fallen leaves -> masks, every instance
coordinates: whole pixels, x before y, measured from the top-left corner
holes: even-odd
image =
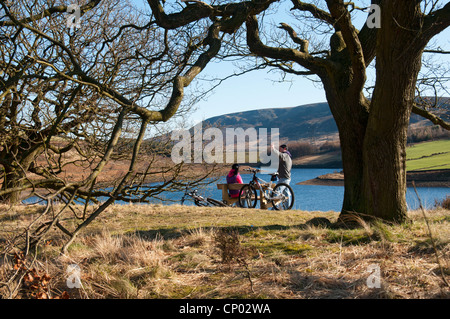
[[[49,274],[40,272],[35,268],[28,268],[26,265],[26,258],[23,252],[19,252],[14,255],[14,264],[13,269],[19,271],[23,272],[22,283],[22,287],[26,296],[32,299],[68,299],[70,298],[69,294],[65,291],[60,294],[61,295],[52,296],[50,286],[51,280],[52,278]]]

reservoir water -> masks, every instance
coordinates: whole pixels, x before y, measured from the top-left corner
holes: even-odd
[[[309,180],[321,175],[341,171],[338,169],[292,169],[292,178],[290,183],[295,195],[294,209],[309,211],[340,211],[342,205],[344,190],[343,186],[300,185],[295,185],[299,182]],[[448,195],[450,195],[450,188],[436,187],[416,187],[421,200],[426,209],[432,209],[435,205],[436,201],[442,201]],[[220,200],[221,198],[221,190],[217,189],[216,183],[226,183],[225,176],[217,180],[215,180],[199,189],[199,193],[204,196]],[[173,204],[179,204],[182,196],[184,192],[167,192],[167,194],[160,194],[167,200],[154,199],[152,203]],[[413,188],[408,188],[406,196],[408,209],[414,210],[419,208],[419,202]],[[251,178],[251,174],[242,174],[243,182],[245,183],[249,182]],[[270,176],[263,173],[256,175],[266,181],[270,181]],[[36,201],[36,198],[30,198],[24,202],[30,203]],[[192,201],[187,201],[184,203],[193,205]],[[116,201],[120,204],[125,202]]]
[[[290,185],[295,193],[295,200],[293,209],[297,209],[309,211],[340,211],[342,205],[344,190],[343,186],[300,185],[295,185],[299,182],[308,180],[324,174],[340,171],[339,169],[292,169],[292,177]],[[441,201],[448,195],[450,195],[450,188],[436,187],[416,187],[423,205],[428,209],[434,208],[436,200]],[[216,183],[227,183],[224,177],[216,181],[199,190],[201,195],[211,197],[215,199],[221,199],[221,190],[217,190]],[[413,188],[408,188],[406,194],[408,209],[414,210],[419,208],[419,202]],[[243,182],[245,183],[249,182],[251,178],[251,174],[242,174]],[[170,198],[175,200],[181,198],[182,194],[178,193],[170,194]],[[271,176],[262,173],[257,175],[264,180],[269,181]]]

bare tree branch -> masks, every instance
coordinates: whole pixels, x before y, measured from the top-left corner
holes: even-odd
[[[37,14],[25,18],[21,18],[15,21],[13,19],[4,21],[0,21],[0,27],[7,26],[13,26],[17,24],[17,22],[25,24],[42,19],[48,17],[57,13],[63,13],[67,12],[68,6],[64,5],[55,6],[45,9],[41,12]],[[84,5],[80,6],[81,15],[98,5],[102,0],[92,0]]]
[[[352,62],[354,73],[354,81],[352,81],[352,86],[356,87],[358,90],[362,90],[366,79],[365,73],[366,65],[362,46],[359,40],[358,32],[352,23],[350,15],[343,0],[327,0],[327,2],[330,12],[335,20],[337,25],[339,25],[339,30],[341,30],[343,38],[345,42]]]
[[[431,121],[433,124],[438,125],[443,128],[447,130],[450,130],[450,123],[445,121],[439,117],[428,111],[415,105],[414,104],[412,111],[412,112],[425,118]]]
[[[291,10],[295,10],[306,11],[310,13],[314,17],[331,25],[335,25],[335,20],[333,16],[329,13],[325,11],[310,3],[306,3],[302,1],[298,0],[291,0],[294,6]]]
[[[316,74],[323,72],[326,61],[320,58],[311,56],[307,53],[295,49],[291,49],[276,47],[271,47],[264,45],[260,39],[257,17],[251,16],[246,20],[247,34],[247,43],[250,51],[258,56],[264,56],[270,58],[281,60],[286,60],[295,62]]]
[[[424,17],[423,28],[423,35],[424,33],[423,41],[427,42],[436,35],[445,29],[450,26],[450,1],[445,6],[440,9],[431,12]]]
[[[293,41],[301,46],[300,51],[306,53],[304,54],[308,54],[310,52],[308,51],[309,41],[307,40],[305,40],[298,37],[296,32],[294,31],[292,27],[285,23],[280,23],[280,27],[279,28],[283,29],[288,32],[288,33]]]

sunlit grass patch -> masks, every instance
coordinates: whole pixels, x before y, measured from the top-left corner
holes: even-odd
[[[60,255],[60,248],[66,238],[56,230],[50,234],[48,240],[36,252],[37,266],[51,274],[53,289],[60,292],[67,290],[72,298],[330,298],[433,298],[447,294],[436,259],[436,252],[441,262],[444,275],[448,276],[450,255],[450,211],[441,208],[426,212],[425,218],[421,211],[409,211],[410,221],[402,224],[362,223],[351,228],[336,224],[338,213],[290,211],[284,212],[231,208],[201,208],[176,206],[114,205],[90,228],[76,239],[66,255]],[[21,208],[12,214],[16,217],[2,219],[2,229],[13,230],[29,221],[29,212]],[[83,287],[79,289],[67,289],[65,269],[72,264],[80,266]],[[377,291],[367,287],[368,268],[375,265],[381,269],[382,285]],[[11,264],[3,262],[0,267],[0,281],[6,282]],[[426,222],[432,227],[432,242]],[[326,219],[330,222],[315,223]]]

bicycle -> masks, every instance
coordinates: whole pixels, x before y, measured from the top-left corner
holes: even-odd
[[[223,202],[208,197],[204,197],[198,194],[198,190],[196,189],[192,191],[189,191],[187,186],[184,194],[181,199],[181,205],[183,205],[185,201],[187,196],[193,198],[194,202],[195,205],[201,207],[208,207],[212,206],[219,207],[227,207],[228,205]]]
[[[258,200],[257,191],[259,189],[262,201],[263,196],[266,201],[271,202],[275,210],[289,210],[293,207],[294,199],[295,199],[293,189],[287,184],[283,183],[279,183],[272,189],[272,182],[277,174],[268,174],[272,176],[271,182],[267,182],[257,177],[256,174],[262,170],[259,169],[251,168],[249,169],[243,169],[253,173],[252,179],[248,184],[243,186],[239,192],[238,203],[239,207],[255,208]]]

